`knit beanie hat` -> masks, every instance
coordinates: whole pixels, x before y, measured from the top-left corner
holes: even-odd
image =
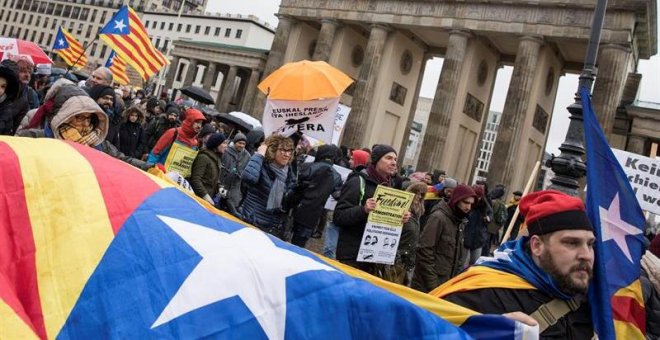
[[[224,134],[220,133],[213,133],[209,138],[206,143],[206,145],[207,149],[212,150],[216,148],[226,140],[226,138]]]
[[[369,161],[371,155],[367,152],[362,150],[355,150],[352,152],[353,166],[356,167],[362,165],[367,165]]]
[[[519,208],[522,215],[525,216],[525,222],[529,231],[529,235],[541,235],[550,233],[561,230],[586,230],[593,231],[593,228],[586,214],[584,204],[580,199],[555,190],[546,190],[532,193],[525,196],[520,200]]]
[[[202,138],[208,135],[216,132],[215,128],[210,124],[207,124],[203,125],[201,130],[198,135],[198,138]]]
[[[97,100],[102,97],[107,95],[111,95],[114,99],[115,94],[114,90],[112,87],[103,85],[100,85],[90,88],[88,92],[90,97],[96,101]]]
[[[240,141],[247,142],[247,138],[246,137],[243,133],[239,132],[234,136],[233,142],[236,143]]]
[[[464,184],[460,184],[455,187],[452,194],[450,199],[449,204],[452,209],[455,209],[457,203],[467,198],[472,197],[477,198],[476,194],[472,188]]]
[[[649,249],[647,249],[657,257],[660,258],[660,234],[658,235],[656,235],[650,244]]]
[[[395,149],[392,147],[388,145],[382,144],[378,144],[373,147],[371,155],[371,164],[376,164],[382,157],[391,152],[397,153]]]
[[[458,183],[455,179],[448,177],[446,177],[442,183],[443,184],[443,188],[453,189],[457,187]]]

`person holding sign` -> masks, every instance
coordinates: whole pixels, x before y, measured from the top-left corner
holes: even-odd
[[[333,221],[340,230],[337,247],[336,258],[343,263],[372,274],[378,275],[376,264],[367,262],[358,262],[358,254],[369,215],[376,207],[376,200],[373,196],[378,186],[391,187],[392,179],[397,170],[397,153],[390,145],[375,145],[372,151],[369,165],[364,170],[351,174],[342,188],[334,214]],[[403,218],[403,224],[410,219],[410,212],[406,212]]]
[[[202,112],[193,108],[188,108],[185,113],[185,119],[180,128],[172,128],[166,131],[160,138],[149,155],[148,161],[154,163],[163,164],[167,172],[175,171],[185,178],[190,176],[192,164],[197,154],[198,144],[197,134],[201,131],[203,123],[206,120]]]

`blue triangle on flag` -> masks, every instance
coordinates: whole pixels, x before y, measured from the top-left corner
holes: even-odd
[[[129,34],[130,30],[129,13],[128,6],[124,5],[110,20],[103,28],[99,34],[103,34],[124,35]]]
[[[69,48],[69,44],[67,39],[62,30],[61,26],[60,26],[54,42],[53,49],[54,50]]]
[[[113,62],[115,55],[114,49],[110,54],[105,64],[105,67],[110,68],[113,64]]]

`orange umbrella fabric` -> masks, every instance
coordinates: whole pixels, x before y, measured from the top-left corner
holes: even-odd
[[[269,99],[288,100],[297,100],[302,101],[323,98],[332,98],[339,97],[343,92],[353,81],[353,80],[341,71],[334,67],[323,61],[314,61],[302,60],[302,61],[290,63],[284,65],[265,78],[258,86],[261,91],[268,95]]]

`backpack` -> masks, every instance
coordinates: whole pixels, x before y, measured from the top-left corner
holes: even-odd
[[[508,216],[507,210],[503,202],[499,199],[493,201],[493,221],[490,222],[487,227],[489,233],[497,233],[502,226],[506,223]]]

